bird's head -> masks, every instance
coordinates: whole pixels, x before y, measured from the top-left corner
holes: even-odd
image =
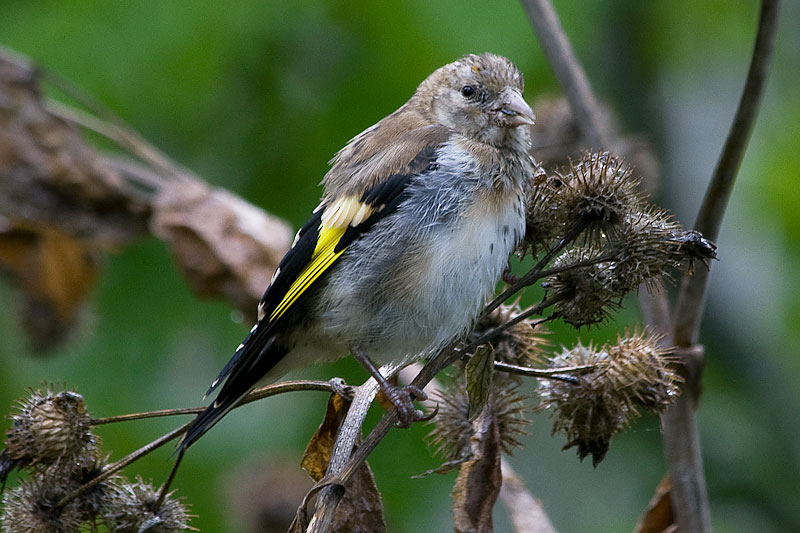
[[[435,71],[421,83],[414,97],[431,121],[445,126],[469,138],[499,147],[527,149],[530,135],[529,126],[534,124],[534,114],[522,96],[524,85],[523,76],[514,64],[506,58],[488,53],[478,55],[468,55]]]

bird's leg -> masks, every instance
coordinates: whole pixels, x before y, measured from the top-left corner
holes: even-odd
[[[351,350],[353,355],[367,370],[373,378],[377,381],[385,396],[388,398],[398,411],[399,420],[397,424],[398,427],[407,428],[411,426],[414,422],[428,420],[429,418],[420,411],[414,408],[413,399],[424,401],[428,399],[427,395],[423,390],[418,387],[411,385],[400,387],[391,384],[380,372],[376,366],[360,348],[355,347]]]
[[[511,265],[509,261],[504,270],[502,274],[502,280],[509,285],[513,285],[517,283],[521,278],[511,273]]]

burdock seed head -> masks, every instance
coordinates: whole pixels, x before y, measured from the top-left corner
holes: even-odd
[[[87,410],[82,396],[72,391],[54,392],[48,388],[42,391],[30,391],[29,396],[18,403],[17,412],[11,416],[12,426],[7,432],[5,443],[7,448],[5,454],[19,464],[50,464],[60,460],[68,461],[76,459],[85,459],[86,464],[94,462],[97,449],[97,440],[91,431],[91,418]]]
[[[570,216],[563,208],[560,196],[563,192],[566,185],[562,177],[558,175],[548,175],[540,167],[527,183],[526,192],[527,203],[526,210],[526,232],[520,248],[522,255],[529,254],[536,256],[541,249],[547,249],[552,241],[564,234]]]
[[[614,232],[615,226],[621,222],[626,215],[638,211],[643,202],[639,187],[639,180],[632,177],[632,171],[618,158],[608,152],[586,153],[578,162],[571,162],[569,167],[561,173],[565,186],[558,196],[561,210],[565,212],[568,219],[585,228],[593,240],[598,235],[606,235]]]
[[[549,333],[542,324],[534,324],[533,320],[525,319],[487,339],[493,346],[495,359],[507,363],[522,366],[531,366],[546,362],[544,348],[549,345],[544,336]],[[525,310],[520,307],[518,300],[512,304],[499,306],[476,324],[470,336],[471,340],[490,332],[503,325]]]
[[[597,260],[602,253],[591,248],[576,247],[565,252],[555,260],[552,267],[564,270],[547,278],[541,285],[558,300],[554,307],[555,314],[567,323],[577,327],[599,323],[608,318],[613,310],[619,306],[625,291],[620,291],[619,286],[615,279],[616,273],[615,262]]]
[[[445,388],[438,396],[439,411],[433,422],[436,426],[426,437],[439,456],[449,461],[457,460],[469,453],[470,442],[474,429],[469,417],[470,401],[462,380],[457,380]],[[530,397],[519,392],[517,383],[493,383],[487,402],[486,408],[497,423],[500,437],[500,445],[504,453],[509,454],[520,444],[519,438],[526,434],[525,427],[529,422],[525,414],[530,410],[529,403]]]
[[[156,508],[158,501],[159,491],[138,477],[135,483],[130,483],[125,481],[117,483],[111,491],[103,511],[102,518],[109,531],[124,533],[137,533],[144,530],[150,533],[172,533],[193,529],[188,524],[191,517],[183,503],[178,499],[173,497],[174,492],[167,494],[160,506]]]
[[[562,368],[578,366],[589,366],[590,370],[571,374],[576,378],[572,381],[541,379],[538,393],[541,401],[540,409],[550,409],[553,420],[553,432],[564,432],[568,440],[565,448],[576,447],[581,460],[591,453],[595,466],[603,459],[609,447],[611,437],[626,426],[632,418],[639,415],[639,407],[657,413],[673,402],[679,393],[678,384],[681,378],[669,367],[669,359],[658,345],[658,338],[643,332],[635,332],[619,339],[615,345],[605,345],[600,348],[579,344],[551,359],[551,368]]]
[[[81,527],[93,525],[98,509],[103,505],[102,501],[106,491],[106,483],[100,483],[76,498],[72,499],[61,505],[62,500],[83,484],[82,471],[71,469],[69,464],[60,463],[38,469],[12,489],[8,490],[3,496],[3,512],[0,518],[3,532],[44,532],[67,533],[79,531]]]

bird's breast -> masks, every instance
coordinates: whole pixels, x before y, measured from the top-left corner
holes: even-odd
[[[497,205],[486,204],[491,200],[480,198],[460,216],[460,220],[451,227],[440,231],[445,234],[435,236],[427,257],[421,262],[416,292],[413,298],[419,307],[421,317],[432,334],[434,347],[444,344],[466,331],[494,291],[496,284],[507,264],[509,257],[524,232],[524,218],[521,200],[516,195]]]

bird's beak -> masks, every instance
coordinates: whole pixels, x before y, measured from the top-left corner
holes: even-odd
[[[516,127],[524,125],[533,125],[535,122],[535,116],[529,105],[525,101],[521,95],[517,90],[508,88],[501,94],[498,107],[494,110],[502,116],[504,123],[511,127]]]

